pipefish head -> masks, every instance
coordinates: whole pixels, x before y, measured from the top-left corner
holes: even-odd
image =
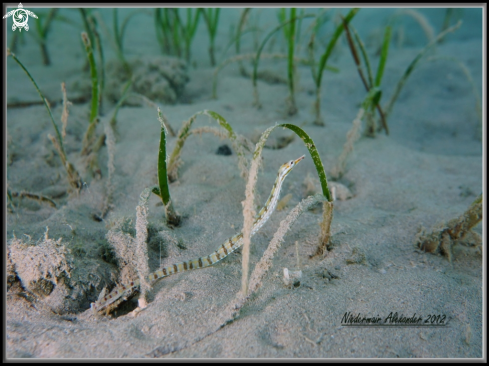
[[[293,160],[291,160],[280,167],[279,172],[278,174],[284,178],[288,175],[293,168],[302,160],[305,158],[305,154],[297,159]]]

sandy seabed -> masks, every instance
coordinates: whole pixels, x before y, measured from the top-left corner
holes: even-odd
[[[49,117],[29,79],[10,57],[7,61],[7,184],[10,191],[41,194],[53,199],[58,207],[28,199],[15,199],[6,216],[8,253],[14,241],[28,248],[60,240],[56,254],[43,261],[54,261],[51,267],[33,262],[27,253],[19,263],[6,295],[6,358],[359,358],[483,358],[483,275],[485,262],[480,247],[454,246],[452,264],[443,256],[421,252],[414,246],[420,227],[430,229],[462,214],[482,191],[483,146],[475,99],[471,85],[458,65],[442,61],[423,63],[409,78],[389,118],[390,136],[380,133],[374,138],[363,137],[355,144],[340,182],[352,192],[348,199],[335,201],[330,252],[309,259],[317,245],[322,215],[320,208],[304,212],[291,228],[273,260],[273,266],[235,320],[221,328],[223,313],[241,288],[241,255],[235,252],[214,266],[174,275],[157,282],[148,295],[148,306],[134,317],[130,313],[137,305],[137,296],[124,303],[111,316],[94,316],[89,308],[104,287],[120,281],[118,264],[105,234],[123,221],[128,233],[134,227],[140,192],[156,183],[160,126],[154,106],[124,105],[118,113],[111,207],[105,218],[99,218],[107,192],[108,158],[107,145],[98,153],[99,171],[90,175],[80,154],[81,140],[86,128],[89,100],[71,105],[65,141],[67,153],[87,183],[78,194],[69,191],[65,171],[47,135],[54,133]],[[254,109],[251,79],[241,76],[236,63],[223,69],[219,75],[216,101],[211,98],[213,68],[209,67],[205,27],[195,41],[194,59],[198,64],[188,68],[189,83],[175,105],[157,101],[175,132],[194,113],[205,109],[219,112],[240,135],[253,139],[276,122],[298,124],[313,138],[328,175],[337,160],[365,93],[345,40],[341,39],[332,62],[341,72],[324,74],[321,103],[325,127],[313,125],[314,86],[308,66],[298,66],[297,115],[286,115],[287,84],[257,82],[262,109]],[[153,195],[149,201],[149,267],[152,272],[160,267],[210,254],[242,228],[246,180],[241,177],[235,152],[229,156],[215,154],[220,146],[231,142],[206,133],[190,137],[183,149],[178,180],[170,185],[173,205],[184,220],[178,228],[167,228],[160,199]],[[59,21],[49,38],[53,65],[42,67],[37,45],[29,35],[16,52],[51,102],[61,100],[60,82],[65,81],[69,100],[82,100],[89,75],[81,70],[86,58],[77,39],[78,30]],[[306,186],[317,177],[314,163],[298,137],[281,149],[264,149],[255,195],[256,205],[265,203],[281,164],[305,154],[306,158],[287,176],[281,196],[292,195],[284,209],[277,211],[251,241],[250,264],[252,271],[284,218],[311,191]],[[468,67],[480,96],[482,88],[482,29],[477,10],[467,11],[461,30],[436,47],[435,54],[455,57]],[[414,32],[402,45],[391,45],[383,83],[383,102],[387,101],[402,73],[426,42],[423,34]],[[126,49],[129,57],[143,60],[159,55],[151,16],[142,14],[129,24]],[[394,326],[346,326],[345,315],[386,318],[395,314],[431,321],[434,316],[446,317],[448,325],[408,327]],[[362,9],[352,23],[367,34],[382,25],[382,9]],[[301,286],[289,288],[283,284],[283,269],[302,270]],[[44,294],[30,292],[29,273],[45,272]],[[286,61],[265,61],[262,68],[286,78]],[[229,19],[224,19],[217,48],[223,51]],[[99,134],[110,117],[112,105],[105,101]],[[52,102],[54,119],[60,124],[62,104]],[[208,117],[198,117],[195,126],[218,125]],[[373,44],[368,44],[375,70],[378,61]],[[274,138],[290,136],[290,131],[279,130]],[[172,151],[176,138],[168,137],[168,151]],[[170,231],[173,241],[159,235]],[[474,229],[482,235],[482,224]],[[441,15],[431,21],[440,23]]]

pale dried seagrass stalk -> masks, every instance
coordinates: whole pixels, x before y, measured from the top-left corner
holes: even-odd
[[[147,245],[147,238],[148,232],[147,227],[148,223],[147,218],[147,213],[148,209],[147,204],[151,192],[151,188],[145,188],[141,194],[139,204],[136,208],[136,248],[137,268],[141,291],[141,298],[145,298],[147,293],[151,287],[147,279],[150,272],[148,264],[149,261]]]
[[[353,146],[356,141],[360,138],[360,133],[361,121],[363,117],[365,110],[362,108],[360,108],[357,115],[352,124],[351,128],[348,132],[346,136],[347,139],[343,147],[343,150],[341,154],[338,158],[338,160],[336,164],[331,171],[330,174],[332,178],[337,179],[341,177],[344,173],[346,165],[346,161],[349,155],[353,150]]]

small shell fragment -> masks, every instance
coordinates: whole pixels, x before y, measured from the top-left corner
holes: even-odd
[[[288,286],[299,287],[301,283],[300,281],[302,277],[302,272],[301,270],[297,271],[290,271],[286,268],[285,267],[283,273],[284,271],[283,281],[286,286]]]
[[[349,199],[353,197],[353,195],[349,189],[344,185],[340,183],[336,182],[328,182],[328,184],[335,193],[334,194],[334,200],[344,201]]]

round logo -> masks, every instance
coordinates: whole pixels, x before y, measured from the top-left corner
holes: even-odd
[[[14,31],[18,28],[20,33],[23,27],[27,32],[29,29],[28,23],[29,15],[35,18],[39,18],[34,13],[28,10],[23,8],[23,4],[19,3],[18,8],[13,10],[9,12],[5,15],[3,17],[4,19],[8,17],[12,16],[13,20],[12,30]]]
[[[12,28],[13,32],[18,26],[19,30],[24,27],[28,32],[29,27],[27,23],[28,21],[28,13],[23,8],[19,8],[14,11],[13,16],[13,24]]]

